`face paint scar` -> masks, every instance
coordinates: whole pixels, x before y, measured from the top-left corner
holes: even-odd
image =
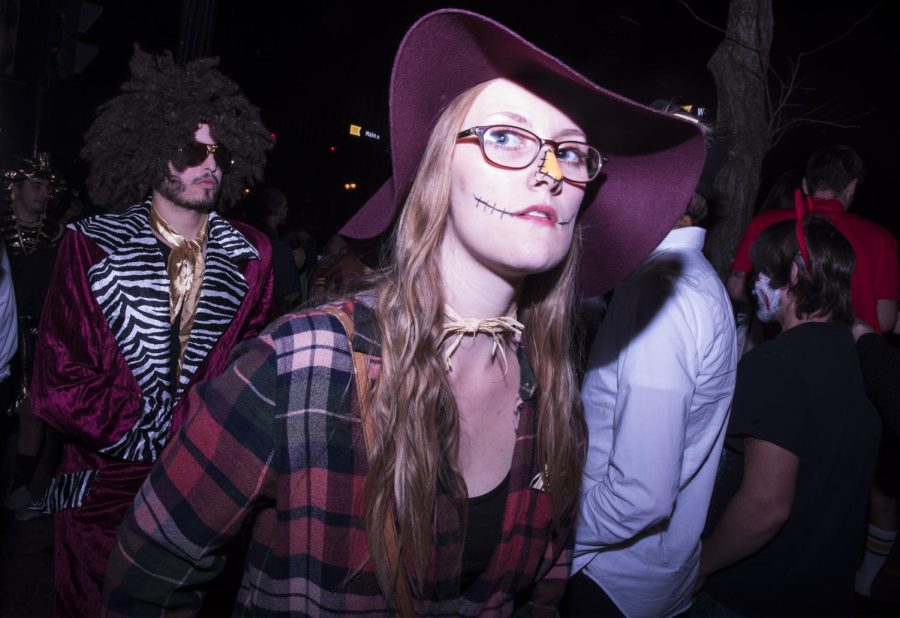
[[[487,201],[474,194],[473,197],[474,198],[476,207],[480,207],[484,212],[495,212],[500,214],[500,218],[502,219],[504,215],[514,216],[515,213],[499,208],[494,204]],[[575,219],[577,215],[573,215],[569,220],[557,222],[557,225],[564,226],[571,224]]]
[[[502,209],[497,207],[496,204],[492,204],[474,194],[472,195],[476,202],[476,207],[480,207],[486,212],[495,212],[500,214],[500,218],[502,219],[504,215],[508,215],[512,216],[514,213]]]

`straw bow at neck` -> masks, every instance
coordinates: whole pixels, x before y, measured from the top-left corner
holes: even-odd
[[[523,332],[524,325],[512,316],[504,316],[493,318],[480,319],[472,318],[462,318],[450,305],[444,305],[444,314],[448,320],[443,326],[441,346],[450,339],[450,344],[446,351],[446,364],[448,372],[452,370],[451,358],[460,345],[466,335],[475,336],[478,332],[491,336],[492,342],[491,357],[495,356],[498,349],[502,352],[501,358],[504,374],[506,374],[508,367],[503,339],[508,336],[516,337]]]

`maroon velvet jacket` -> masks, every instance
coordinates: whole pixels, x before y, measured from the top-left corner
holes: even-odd
[[[72,225],[63,240],[41,322],[35,358],[32,400],[33,412],[65,435],[62,462],[44,500],[45,511],[56,512],[57,612],[93,615],[96,607],[92,588],[99,590],[115,531],[151,466],[174,431],[183,424],[185,393],[194,383],[214,377],[224,371],[231,350],[239,341],[256,336],[273,316],[271,247],[265,235],[244,224],[228,222],[213,212],[210,217],[201,295],[178,384],[170,383],[169,283],[164,257],[149,227],[149,201],[118,215],[100,215]],[[60,583],[67,575],[76,606],[59,607]]]

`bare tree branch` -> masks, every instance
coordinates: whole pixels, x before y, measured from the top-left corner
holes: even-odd
[[[803,85],[810,79],[824,69],[819,69],[801,75],[800,69],[803,57],[799,54],[796,59],[788,58],[790,76],[786,84],[774,69],[770,67],[770,72],[779,83],[779,94],[776,101],[772,103],[771,87],[766,83],[767,98],[770,100],[769,119],[768,127],[773,139],[780,138],[782,132],[784,113],[787,108],[800,106],[798,105],[789,101],[797,90],[814,90]],[[827,108],[835,101],[833,100],[817,106],[803,114],[801,118],[807,119],[812,115]],[[776,139],[770,149],[777,143]]]
[[[851,119],[833,121],[811,117],[831,106],[831,102],[817,106],[797,118],[785,121],[784,117],[787,109],[799,105],[790,102],[796,92],[809,89],[804,85],[816,74],[822,71],[802,72],[801,68],[804,59],[847,37],[861,24],[870,18],[881,4],[874,7],[865,15],[856,21],[840,35],[807,52],[801,52],[794,58],[788,58],[788,73],[783,76],[771,64],[767,65],[770,76],[777,85],[773,87],[762,75],[756,75],[764,84],[768,116],[768,129],[773,141],[770,147],[774,147],[787,130],[799,124],[819,124],[849,128],[854,126],[847,124]],[[697,21],[722,32],[721,29],[699,17],[686,0],[678,0]],[[758,49],[754,49],[739,41],[734,42],[757,53],[763,53]]]
[[[727,40],[727,34],[726,30],[701,18],[692,8],[685,0],[678,0],[680,4],[684,6],[691,14],[696,20],[705,25],[721,33],[726,35]]]
[[[800,117],[785,122],[772,133],[772,142],[769,149],[773,149],[790,129],[800,126],[824,126],[847,129],[857,129],[861,128],[862,124],[854,124],[859,120],[873,113],[875,109],[871,109],[864,112],[836,120],[828,120],[821,118],[810,117],[811,112]],[[817,110],[824,106],[817,106]]]
[[[733,250],[751,216],[761,176],[762,161],[769,152],[780,144],[786,134],[797,127],[816,125],[844,129],[859,128],[861,119],[872,112],[854,114],[841,110],[839,96],[820,104],[816,102],[828,97],[817,89],[807,57],[851,36],[862,23],[871,19],[879,4],[852,24],[848,23],[844,32],[806,52],[800,52],[779,61],[776,70],[769,56],[774,30],[773,0],[728,0],[729,11],[726,30],[701,18],[691,6],[692,0],[677,0],[699,24],[726,35],[707,65],[715,78],[719,105],[719,128],[729,131],[729,139],[741,144],[741,148],[731,152],[715,181],[728,203],[727,212],[710,231],[706,241],[711,260],[720,273],[724,273],[733,256]]]
[[[700,17],[686,1],[687,0],[678,0],[679,3],[685,7],[698,22],[725,35],[724,40],[735,44],[748,50],[761,55],[761,48],[750,45],[729,35],[726,30]]]
[[[798,60],[803,57],[812,55],[849,36],[855,29],[858,26],[867,20],[875,11],[881,7],[883,3],[880,3],[871,8],[866,15],[859,19],[840,35],[807,52],[801,52],[798,56]]]

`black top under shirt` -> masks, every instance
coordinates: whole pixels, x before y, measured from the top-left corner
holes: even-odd
[[[499,542],[502,526],[510,475],[509,472],[499,485],[485,494],[467,499],[468,520],[463,548],[460,593],[464,593],[487,569],[493,554]]]
[[[790,517],[769,543],[757,552],[711,576],[705,590],[718,601],[746,616],[847,616],[854,612],[854,575],[864,538],[869,490],[873,477],[880,430],[878,415],[867,398],[855,345],[848,327],[825,323],[807,323],[794,327],[746,354],[739,363],[728,436],[732,456],[722,458],[737,465],[721,467],[710,512],[718,511],[732,497],[725,487],[738,488],[743,470],[742,439],[750,437],[769,442],[794,454],[800,459]]]
[[[169,366],[169,374],[171,389],[171,394],[174,396],[177,391],[178,383],[178,365],[180,354],[180,332],[181,308],[175,319],[170,325]],[[168,260],[171,253],[171,248],[163,242],[157,238],[157,242],[163,256],[164,263],[168,264]]]

